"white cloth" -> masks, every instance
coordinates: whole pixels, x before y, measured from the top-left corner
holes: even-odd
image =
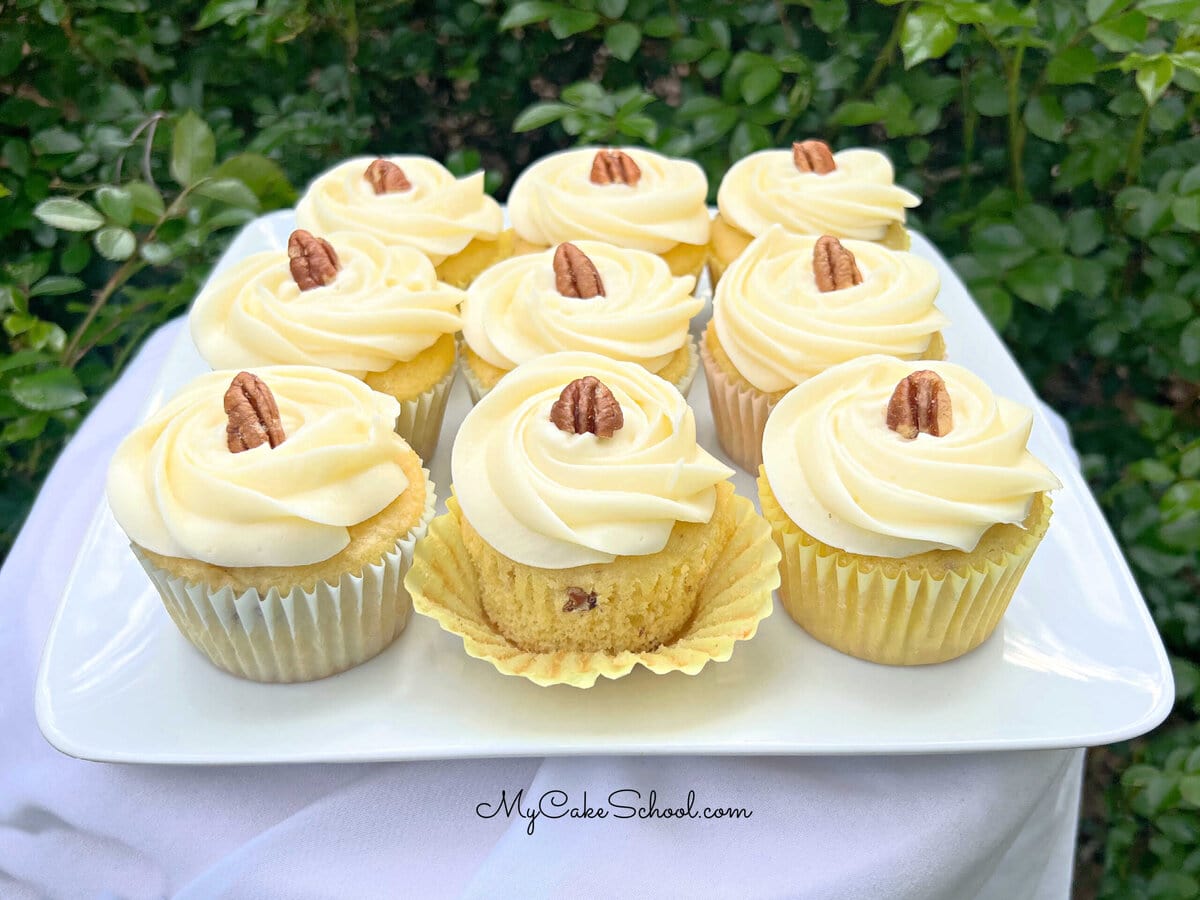
[[[44,639],[116,443],[133,424],[179,325],[161,328],[93,413],[58,461],[0,576],[0,653],[5,673],[0,685],[0,897],[234,898],[624,896],[854,898],[1063,898],[1068,897],[1083,758],[1082,750],[949,756],[848,758],[584,758],[258,767],[155,767],[81,762],[57,753],[40,737],[33,712],[34,679]],[[611,792],[625,788],[657,793],[659,807],[683,805],[694,790],[697,806],[738,806],[753,812],[742,820],[540,819],[529,836],[527,819],[477,816],[476,807],[523,789],[526,805],[551,789],[567,791],[571,804],[601,805]]]

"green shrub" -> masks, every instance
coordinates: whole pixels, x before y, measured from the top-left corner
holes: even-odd
[[[732,159],[805,136],[888,147],[902,181],[926,198],[914,221],[946,252],[1041,391],[1068,417],[1087,472],[1125,548],[1180,670],[1181,702],[1170,724],[1151,739],[1111,751],[1126,771],[1105,793],[1110,822],[1087,823],[1104,846],[1095,880],[1106,897],[1196,897],[1200,854],[1195,807],[1200,738],[1193,683],[1200,650],[1200,386],[1200,138],[1193,132],[1200,87],[1200,6],[1191,0],[1095,0],[1033,4],[955,0],[850,5],[846,0],[761,0],[719,5],[693,0],[439,0],[421,5],[349,0],[210,0],[202,9],[174,0],[16,0],[0,7],[0,466],[0,548],[8,544],[58,448],[150,330],[183,310],[236,225],[261,211],[291,204],[295,187],[351,152],[407,150],[444,158],[456,172],[486,167],[490,188],[503,195],[514,174],[539,155],[574,142],[639,143],[699,160],[714,187]]]

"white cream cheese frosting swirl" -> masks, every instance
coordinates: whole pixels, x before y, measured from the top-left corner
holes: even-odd
[[[557,291],[553,262],[555,249],[511,258],[488,269],[471,284],[463,308],[463,333],[468,346],[488,363],[505,370],[555,351],[582,350],[641,364],[654,373],[662,369],[688,340],[690,319],[702,309],[704,301],[692,296],[693,276],[674,277],[661,257],[647,252],[619,248],[607,243],[579,241],[574,244],[591,260],[600,276],[605,294],[589,298],[568,297]]]
[[[219,371],[200,376],[128,436],[118,447],[108,471],[107,497],[116,520],[134,543],[165,556],[194,559],[218,566],[298,566],[323,561],[349,544],[348,527],[366,520],[393,502],[409,485],[398,460],[409,448],[393,429],[400,404],[350,376],[327,369],[303,366],[276,366],[253,370],[274,394],[286,439],[274,449],[266,444],[235,454],[228,449],[223,397],[237,371]]]
[[[813,250],[818,237],[790,234],[774,225],[747,247],[722,276],[714,296],[713,317],[718,340],[738,370],[756,389],[769,393],[785,390],[839,362],[876,352],[915,359],[925,353],[934,334],[949,323],[934,304],[941,284],[936,268],[924,259],[870,242],[847,240],[841,243],[853,254],[864,280],[858,285],[822,293],[813,272]]]
[[[504,228],[503,213],[498,203],[485,193],[483,171],[458,179],[439,163],[426,157],[401,155],[385,157],[400,167],[411,184],[411,190],[377,194],[363,174],[376,157],[357,157],[341,163],[314,179],[299,202],[296,211],[298,226],[323,236],[342,230],[366,232],[389,246],[400,245],[417,248],[436,265],[463,250],[473,239],[495,240]]]
[[[734,473],[697,445],[694,413],[674,386],[636,365],[581,351],[543,356],[510,372],[466,415],[454,445],[451,463],[454,491],[464,515],[484,540],[504,556],[524,565],[554,569],[612,561],[616,556],[653,554],[663,549],[676,522],[708,522],[715,508],[716,486]],[[609,438],[563,432],[550,421],[550,410],[567,383],[591,375],[608,387],[621,406],[624,424]]]
[[[661,254],[680,244],[705,245],[709,239],[710,219],[706,204],[707,179],[700,166],[689,160],[671,158],[641,148],[619,148],[639,166],[642,176],[636,185],[591,183],[590,172],[598,147],[567,150],[546,156],[527,168],[516,180],[508,198],[508,212],[517,236],[533,244],[553,246],[566,241],[595,240]]]
[[[881,355],[860,358],[830,369],[789,392],[773,409],[763,435],[764,474],[785,513],[802,529],[826,544],[855,554],[900,558],[935,549],[974,550],[984,532],[997,523],[1019,524],[1026,518],[1035,494],[1062,486],[1056,477],[1026,449],[1033,421],[1031,410],[994,394],[982,379],[959,365],[938,361],[904,361]],[[920,369],[932,369],[944,379],[953,411],[953,428],[941,438],[922,433],[910,441],[886,427],[886,409],[898,381]]]
[[[292,276],[286,250],[269,251],[251,255],[211,282],[198,296],[188,317],[193,339],[202,356],[214,369],[279,364],[302,364],[329,367],[359,377],[411,360],[446,334],[453,334],[462,327],[458,309],[465,293],[439,281],[432,263],[415,248],[388,247],[367,234],[343,232],[326,236],[338,256],[341,268],[331,283],[302,292]]]
[[[855,147],[833,154],[837,169],[825,174],[799,171],[794,164],[791,150],[763,150],[746,156],[730,168],[718,188],[718,208],[724,221],[756,237],[773,224],[778,224],[795,233],[874,241],[882,239],[891,223],[904,223],[907,209],[919,206],[920,198],[894,183],[894,170],[888,157],[877,151]]]

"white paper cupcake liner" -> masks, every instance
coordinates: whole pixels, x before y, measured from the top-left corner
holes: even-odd
[[[762,439],[767,419],[774,405],[769,395],[736,382],[723,371],[712,355],[706,342],[702,341],[700,351],[705,370],[711,406],[719,442],[725,453],[740,467],[751,474],[756,473],[762,461]]]
[[[230,586],[214,591],[206,585],[191,583],[155,565],[136,544],[131,547],[162,597],[166,609],[184,636],[217,666],[234,675],[259,682],[305,682],[327,677],[365,662],[389,646],[405,628],[412,611],[411,597],[404,585],[417,542],[425,536],[434,517],[436,502],[435,489],[427,470],[422,470],[426,480],[426,503],[419,523],[377,563],[366,566],[360,574],[344,573],[337,583],[319,582],[309,591],[297,586],[284,594],[274,587],[264,596],[253,588],[237,594]]]
[[[687,345],[688,357],[687,367],[684,374],[673,383],[684,397],[688,395],[699,367],[699,355],[695,337],[689,336]],[[464,354],[460,353],[461,367],[472,400],[475,404],[492,389],[485,386],[471,368]]]
[[[396,422],[395,430],[410,446],[425,463],[431,460],[437,446],[449,396],[459,366],[453,365],[444,377],[431,388],[414,398],[401,403],[401,410]]]

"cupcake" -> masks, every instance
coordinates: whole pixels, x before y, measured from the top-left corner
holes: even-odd
[[[127,437],[118,448],[108,471],[108,504],[182,634],[215,664],[233,674],[256,681],[293,682],[322,678],[364,662],[391,644],[406,625],[412,605],[402,580],[433,515],[435,493],[419,458],[393,429],[398,403],[354,378],[332,370],[301,366],[274,366],[249,372],[219,371],[199,377]]]
[[[437,520],[408,580],[418,611],[437,617],[446,628],[463,635],[470,653],[491,660],[499,669],[544,683],[592,684],[598,673],[616,678],[640,662],[655,671],[697,671],[707,660],[727,658],[734,642],[751,636],[771,605],[771,592],[778,581],[778,556],[767,527],[727,481],[732,472],[697,445],[694,415],[676,388],[639,366],[591,353],[572,352],[540,357],[512,371],[466,415],[452,452],[453,491],[448,514]]]
[[[748,472],[758,471],[763,426],[772,407],[788,390],[834,365],[858,357],[881,353],[908,359],[942,358],[945,347],[940,331],[948,321],[934,304],[941,283],[935,266],[911,253],[891,250],[875,243],[791,234],[773,225],[738,257],[719,284],[713,300],[713,315],[700,344],[718,437],[724,451]]]
[[[1057,478],[1027,450],[1033,413],[1016,403],[995,396],[982,380],[963,367],[938,361],[907,361],[872,355],[839,365],[799,385],[778,403],[767,422],[758,484],[762,509],[783,555],[781,601],[791,617],[814,637],[840,651],[869,661],[898,665],[934,663],[956,658],[978,646],[993,632],[1049,523],[1052,509],[1048,492],[1061,486]]]
[[[823,141],[811,140],[793,143],[791,150],[763,150],[741,159],[728,170],[718,189],[718,215],[713,219],[710,244],[709,267],[714,287],[730,264],[758,237],[777,224],[796,234],[877,242],[898,250],[908,250],[911,241],[904,227],[906,209],[919,206],[920,198],[894,183],[894,170],[888,158],[878,151],[858,147],[833,153]]]
[[[298,226],[321,236],[344,230],[369,234],[388,247],[413,247],[429,258],[437,269],[438,279],[456,287],[466,287],[482,270],[511,253],[512,235],[505,229],[503,213],[498,203],[485,193],[483,171],[458,179],[435,160],[424,157],[399,155],[385,158],[359,157],[343,162],[313,180],[296,207]]]
[[[675,385],[685,395],[699,366],[695,343],[689,334],[689,322],[704,304],[691,294],[695,280],[690,276],[674,277],[663,259],[649,252],[624,249],[598,242],[563,243],[553,250],[514,257],[492,267],[470,286],[463,308],[463,368],[472,396],[478,401],[510,370],[533,359],[559,351],[575,350],[595,352],[616,360],[634,362]]]
[[[674,275],[698,277],[706,261],[710,224],[706,202],[708,181],[702,169],[693,161],[670,158],[641,148],[599,149],[593,147],[569,150],[546,156],[526,169],[515,181],[508,199],[508,211],[516,237],[514,253],[537,252],[567,241],[603,241],[619,247],[646,251],[663,257]]]
[[[299,364],[333,368],[363,380],[371,387],[401,402],[395,429],[423,459],[432,459],[456,368],[455,335],[462,326],[458,310],[464,292],[439,282],[432,264],[420,252],[408,247],[387,247],[366,233],[337,232],[324,239],[298,229],[289,238],[287,251],[268,251],[247,257],[207,285],[196,300],[188,317],[193,339],[201,355],[214,369]]]

